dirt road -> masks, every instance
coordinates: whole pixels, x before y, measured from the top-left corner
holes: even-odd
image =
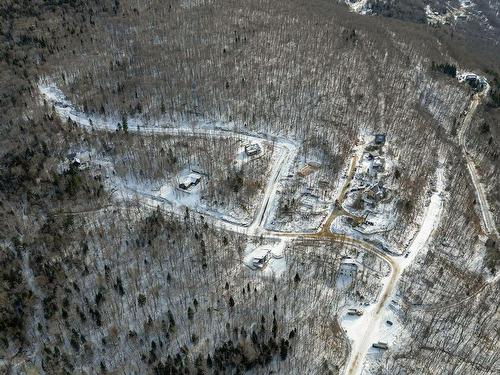
[[[490,209],[484,188],[481,182],[474,163],[466,148],[465,135],[466,132],[471,123],[473,117],[482,98],[486,96],[489,90],[489,86],[488,85],[482,93],[474,94],[467,113],[464,119],[463,124],[459,132],[459,143],[462,149],[463,155],[466,161],[467,168],[471,178],[476,194],[477,200],[479,204],[481,215],[481,217],[485,232],[489,235],[494,235],[498,239],[498,231]]]
[[[274,141],[279,154],[271,168],[271,174],[255,217],[249,226],[227,221],[217,216],[210,216],[206,219],[220,228],[254,237],[286,240],[290,239],[313,240],[322,240],[349,244],[374,255],[389,265],[390,272],[383,280],[382,288],[371,315],[369,328],[352,343],[352,352],[344,371],[349,374],[357,374],[361,371],[366,354],[371,345],[374,333],[396,287],[403,270],[409,265],[420,249],[424,247],[431,236],[439,217],[433,210],[427,210],[417,236],[411,246],[413,254],[407,261],[401,261],[401,257],[394,257],[367,242],[344,235],[331,233],[330,226],[339,213],[334,206],[316,232],[300,232],[286,233],[265,230],[265,224],[275,197],[278,183],[285,172],[287,174],[298,150],[295,142],[270,135],[250,134],[226,129],[208,128],[176,128],[146,127],[141,124],[129,125],[130,132],[157,133],[188,136],[203,135],[222,138],[235,137],[249,141]],[[111,131],[115,131],[115,122],[94,118],[92,122],[86,115],[78,111],[68,102],[56,87],[41,86],[41,92],[63,119],[70,118],[81,126]],[[487,232],[498,234],[489,207],[484,190],[480,182],[474,165],[465,148],[464,134],[482,97],[476,94],[471,103],[469,110],[459,134],[459,139],[476,192],[481,209],[482,218]],[[163,209],[171,213],[172,207],[163,204],[153,197],[137,193],[139,203],[145,206]],[[342,202],[353,177],[359,156],[357,151],[353,156],[346,180],[337,201]],[[439,194],[434,193],[433,198],[438,199]],[[439,200],[439,214],[442,205]]]

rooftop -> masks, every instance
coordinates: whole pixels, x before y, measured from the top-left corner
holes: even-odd
[[[375,144],[381,144],[385,143],[386,137],[386,135],[384,134],[375,134]]]
[[[262,259],[264,258],[268,255],[271,250],[267,248],[259,248],[254,251],[252,255],[254,259]]]

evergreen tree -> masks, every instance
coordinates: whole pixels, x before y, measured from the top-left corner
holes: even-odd
[[[127,115],[125,114],[123,114],[122,119],[122,128],[125,133],[128,133],[128,122]]]
[[[285,360],[287,358],[288,352],[288,348],[289,344],[287,340],[283,339],[281,340],[280,349],[280,356],[281,360]]]
[[[297,283],[301,281],[299,280],[301,280],[299,275],[297,272],[294,278],[294,282]]]

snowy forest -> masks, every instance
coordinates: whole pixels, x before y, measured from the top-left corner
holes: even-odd
[[[485,47],[496,30],[493,7],[480,0],[471,5],[369,1],[362,7],[342,1],[115,0],[35,1],[7,0],[0,5],[0,108],[0,360],[0,374],[493,374],[499,371],[500,336],[498,325],[500,251],[498,229],[500,219],[499,120],[500,67],[498,43]],[[440,17],[458,7],[468,14],[471,23],[428,24],[423,5],[433,7]],[[483,38],[468,30],[492,22]]]

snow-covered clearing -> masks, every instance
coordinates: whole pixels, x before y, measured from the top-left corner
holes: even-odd
[[[260,272],[264,276],[274,276],[279,277],[286,271],[286,260],[284,256],[284,250],[287,243],[285,239],[282,239],[268,244],[258,246],[252,243],[248,243],[243,260],[243,264],[253,271],[256,272]],[[268,253],[268,259],[261,269],[255,267],[253,264],[254,257],[260,253]]]
[[[280,181],[278,185],[275,198],[270,207],[266,224],[266,229],[278,232],[292,232],[296,231],[309,232],[313,232],[318,231],[322,223],[326,220],[333,209],[333,203],[339,196],[346,179],[350,163],[346,164],[340,174],[342,177],[338,180],[336,180],[334,186],[328,185],[326,180],[321,179],[320,167],[315,168],[306,163],[303,157],[298,159],[289,170],[300,171],[294,174],[289,174]],[[289,212],[283,212],[283,206],[289,203],[290,201],[295,202],[291,204],[296,206]],[[300,175],[305,169],[308,175]],[[318,161],[317,165],[321,165]]]
[[[367,241],[383,249],[388,249],[389,245],[387,244],[386,239],[383,235],[386,230],[374,231],[369,231],[365,232],[353,227],[351,222],[348,221],[352,218],[346,215],[342,215],[335,218],[332,223],[330,229],[332,233],[344,235],[362,241]],[[389,222],[384,218],[383,219],[384,226]],[[393,249],[392,253],[398,253],[397,249]]]
[[[460,0],[460,5],[456,8],[448,7],[447,11],[443,14],[433,10],[430,5],[426,5],[425,9],[427,18],[427,22],[430,24],[445,24],[459,20],[466,20],[468,16],[468,9],[474,6],[473,2],[469,0]]]
[[[352,11],[363,15],[369,13],[370,9],[367,8],[367,4],[368,0],[345,0],[345,2],[349,7]]]
[[[363,137],[363,143],[357,147],[357,163],[354,175],[345,193],[344,200],[340,200],[344,214],[336,218],[332,223],[330,230],[334,233],[343,234],[361,240],[368,240],[384,249],[391,247],[386,242],[384,233],[393,229],[396,224],[396,200],[394,196],[398,189],[394,175],[396,164],[388,152],[390,143],[385,140],[383,145],[375,144],[374,135],[366,134]],[[393,253],[399,253],[394,248]]]

